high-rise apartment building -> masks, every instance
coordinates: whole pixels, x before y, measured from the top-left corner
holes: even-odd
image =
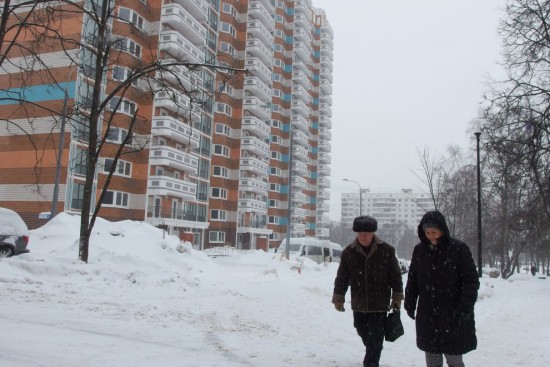
[[[332,70],[332,31],[323,11],[312,6],[311,0],[289,1],[257,0],[113,0],[112,36],[121,38],[121,54],[101,85],[106,94],[115,89],[118,81],[124,79],[136,64],[145,63],[153,56],[165,61],[175,60],[247,69],[247,73],[228,79],[210,68],[173,67],[170,72],[157,75],[166,84],[151,94],[149,85],[135,82],[120,102],[112,105],[113,124],[101,127],[111,146],[100,159],[93,189],[100,193],[116,147],[126,137],[131,117],[137,109],[141,120],[131,142],[148,141],[138,153],[123,155],[102,204],[101,216],[111,220],[126,219],[144,220],[185,237],[201,248],[223,245],[246,249],[276,246],[285,235],[289,223],[292,236],[315,236],[328,239],[329,209]],[[1,176],[0,181],[0,205],[16,209],[32,227],[40,226],[39,213],[49,212],[58,191],[58,211],[80,213],[86,134],[75,121],[87,119],[87,91],[96,84],[92,70],[72,65],[66,50],[44,47],[38,50],[46,62],[32,73],[51,72],[55,77],[57,88],[48,88],[48,78],[34,78],[32,89],[41,103],[50,104],[59,115],[33,114],[14,116],[9,103],[0,101],[0,118],[15,122],[24,128],[0,127]],[[25,57],[14,52],[0,69],[0,89],[5,92],[21,86],[25,78],[18,78],[16,67]],[[74,12],[63,31],[77,34],[84,44],[97,38],[85,15]],[[57,148],[61,146],[60,175],[56,174]],[[70,121],[64,121],[61,110],[73,110]],[[103,4],[103,0],[86,0],[81,3]]]

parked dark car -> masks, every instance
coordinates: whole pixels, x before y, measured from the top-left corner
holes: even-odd
[[[19,215],[15,211],[5,208],[0,208],[0,258],[13,256],[14,255],[18,255],[22,253],[28,253],[29,251],[27,247],[29,240],[29,234],[28,227]]]

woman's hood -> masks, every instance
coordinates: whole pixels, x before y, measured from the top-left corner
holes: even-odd
[[[450,238],[450,234],[444,215],[440,212],[435,210],[433,211],[429,211],[425,213],[420,222],[418,226],[418,236],[422,243],[431,243],[426,236],[423,227],[424,223],[431,223],[435,224],[438,228],[442,230],[444,234],[443,236],[444,242],[448,243]]]

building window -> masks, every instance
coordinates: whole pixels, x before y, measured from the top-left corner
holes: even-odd
[[[84,184],[77,183],[73,182],[72,194],[71,201],[71,209],[74,209],[81,210],[83,205],[84,189]]]
[[[214,145],[214,154],[219,155],[226,156],[224,157],[229,157],[230,153],[230,151],[228,147],[221,145],[216,145],[218,144]]]
[[[228,33],[234,38],[236,38],[236,31],[234,27],[231,24],[223,22],[221,24],[221,32]]]
[[[277,167],[270,167],[270,173],[271,175],[280,176],[281,174],[281,169]]]
[[[136,27],[142,31],[144,31],[144,18],[142,17],[137,13],[133,10],[122,7],[119,7],[119,16],[120,20],[128,22],[132,24]]]
[[[110,102],[109,105],[111,111],[120,112],[131,116],[135,113],[136,109],[136,103],[126,100],[122,99],[122,101],[120,97],[113,97]]]
[[[129,194],[127,193],[117,191],[113,191],[107,190],[104,197],[102,202],[103,206],[128,208],[129,206],[128,201],[129,203]]]
[[[114,48],[121,51],[130,53],[131,54],[138,58],[141,58],[142,46],[138,44],[134,41],[130,39],[126,38],[119,38],[114,44]]]
[[[226,211],[213,209],[215,210],[211,210],[210,213],[211,220],[216,221],[222,221],[226,220]]]
[[[221,198],[226,199],[227,197],[227,190],[222,188],[215,188],[215,187],[211,189],[211,197],[214,198]]]
[[[112,76],[112,80],[116,81],[120,81],[123,82],[130,78],[131,74],[131,70],[127,68],[120,66],[115,66],[113,67]],[[134,86],[137,86],[139,80],[135,79],[130,83]]]
[[[84,176],[86,176],[87,170],[87,150],[79,149],[77,149],[75,155],[73,162],[74,164],[73,168],[74,172],[75,175]]]
[[[273,135],[272,138],[272,143],[277,144],[282,144],[282,138],[279,136]]]
[[[279,184],[271,183],[270,186],[270,191],[279,192],[280,192],[280,186]]]
[[[272,151],[271,154],[271,158],[277,160],[281,161],[281,153],[276,151]]]
[[[232,15],[235,19],[237,16],[237,12],[235,8],[229,4],[224,2],[222,10],[223,12]]]
[[[220,45],[220,51],[230,54],[231,56],[235,56],[235,51],[234,47],[230,44],[225,42],[221,42]]]
[[[233,87],[224,82],[219,82],[218,85],[218,89],[219,93],[223,93],[228,95],[232,97],[233,95]]]
[[[228,178],[228,170],[226,167],[214,166],[213,167],[213,176]]]
[[[224,103],[217,103],[217,106],[216,111],[220,113],[223,113],[229,116],[233,115],[232,114],[232,107]]]
[[[231,130],[232,129],[228,126],[224,124],[218,123],[216,123],[215,128],[216,133],[219,134],[224,134],[222,135],[230,136]]]
[[[131,177],[132,163],[123,160],[119,160],[116,168],[113,173],[115,175],[130,177]],[[109,173],[112,167],[114,160],[115,159],[109,158],[105,158],[104,163],[103,172],[107,174]]]
[[[280,204],[279,200],[270,199],[269,202],[269,207],[276,208],[278,208]]]
[[[113,143],[116,143],[121,144],[126,138],[129,132],[125,129],[120,128],[116,127],[110,127],[108,132],[106,136],[106,141]],[[132,144],[132,138],[130,137],[128,144]]]
[[[210,232],[209,233],[209,242],[212,243],[225,243],[225,232],[217,231],[212,231]]]
[[[269,224],[279,224],[279,217],[277,216],[269,216],[268,218]]]

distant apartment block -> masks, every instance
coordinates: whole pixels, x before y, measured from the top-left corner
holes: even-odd
[[[116,115],[115,123],[101,132],[107,135],[113,151],[126,135],[132,112],[138,110],[142,120],[133,139],[148,139],[147,149],[122,157],[103,202],[100,216],[110,220],[143,220],[190,241],[199,248],[228,245],[243,249],[276,247],[285,236],[289,225],[293,236],[329,237],[329,200],[331,152],[333,33],[324,11],[313,7],[310,0],[283,1],[265,0],[112,0],[112,6],[117,18],[112,23],[112,36],[124,38],[124,56],[101,85],[105,92],[111,91],[136,62],[147,62],[149,55],[158,55],[163,59],[198,63],[213,62],[222,66],[247,69],[247,73],[227,81],[210,68],[178,68],[165,79],[172,87],[152,94],[142,83],[133,85],[120,106],[109,112]],[[0,103],[0,120],[16,121],[32,132],[32,140],[22,131],[0,125],[0,206],[17,210],[32,229],[45,223],[38,215],[50,211],[56,186],[59,193],[58,212],[80,213],[85,167],[82,163],[86,148],[86,133],[69,124],[61,131],[61,117],[41,114],[13,115],[10,105]],[[38,77],[30,79],[36,96],[61,114],[64,107],[80,112],[71,119],[87,119],[86,91],[94,85],[93,70],[71,66],[62,49],[43,48],[47,68],[64,88],[55,93],[42,93],[49,87]],[[96,40],[85,15],[76,12],[64,21],[63,31],[77,33],[82,45]],[[10,63],[22,57],[13,52],[0,70],[0,91],[21,87],[25,78],[18,78]],[[106,153],[100,160],[93,191],[98,195],[106,180],[106,171],[112,164],[112,157]],[[61,177],[56,179],[56,158],[61,135]],[[189,97],[184,91],[190,89],[202,91],[198,100]],[[42,142],[39,158],[31,140]],[[102,0],[85,0],[96,4]]]
[[[425,212],[434,209],[434,205],[431,199],[427,194],[419,193],[415,193],[410,189],[404,189],[400,192],[395,192],[375,193],[365,188],[362,194],[362,213],[376,218],[378,222],[378,232],[383,233],[388,240],[393,236],[398,224],[411,228],[416,231],[417,226]],[[355,193],[343,193],[341,200],[341,221],[344,226],[351,228],[354,218],[359,215],[359,192]]]

